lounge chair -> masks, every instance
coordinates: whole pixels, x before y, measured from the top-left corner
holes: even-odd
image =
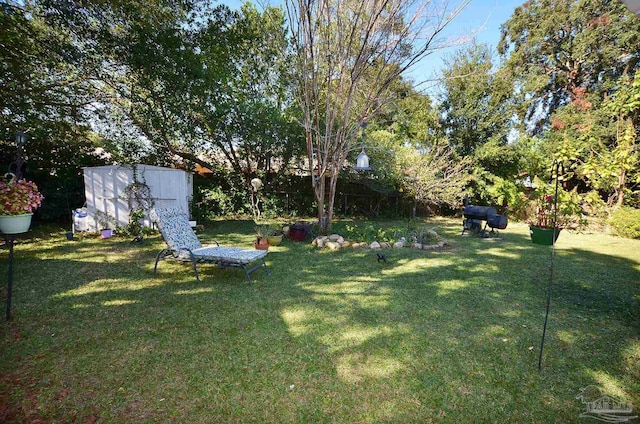
[[[244,270],[249,284],[252,284],[250,273],[263,267],[267,275],[270,275],[264,259],[268,252],[261,250],[255,250],[232,247],[221,247],[216,241],[214,246],[202,246],[199,240],[190,225],[186,213],[177,208],[157,208],[151,211],[151,218],[156,224],[168,246],[157,254],[154,269],[154,277],[157,273],[158,262],[164,258],[187,262],[192,262],[196,279],[200,283],[197,267],[197,263],[211,263],[223,267],[240,268]]]

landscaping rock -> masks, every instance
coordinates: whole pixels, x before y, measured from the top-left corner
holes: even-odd
[[[380,249],[381,247],[380,243],[379,243],[376,241],[374,241],[374,243],[373,241],[369,247],[372,249]]]
[[[316,244],[318,247],[319,248],[323,248],[325,244],[325,240],[323,238],[319,237],[315,239]]]
[[[415,249],[422,249],[422,244],[420,243],[414,242],[412,246]]]
[[[341,248],[340,244],[334,241],[329,241],[327,242],[326,243],[326,247],[330,249],[331,250],[337,250]]]
[[[338,234],[333,234],[329,236],[328,237],[329,240],[334,242],[338,240],[341,236]]]
[[[352,246],[354,249],[361,248],[368,248],[369,246],[369,244],[365,242],[355,242],[357,243],[353,243]]]
[[[405,242],[401,240],[395,243],[394,243],[393,247],[396,248],[404,248],[405,246]]]
[[[344,239],[341,235],[336,241],[341,244],[344,243],[345,240]]]
[[[381,241],[380,246],[383,249],[387,249],[391,247],[390,243],[386,242],[382,242]]]
[[[348,241],[343,241],[345,242],[341,243],[341,247],[343,248],[347,248],[351,246],[352,244],[352,243]]]

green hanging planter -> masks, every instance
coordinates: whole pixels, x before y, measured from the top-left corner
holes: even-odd
[[[543,228],[530,225],[530,233],[531,239],[534,244],[547,245],[553,245],[557,239],[561,230],[560,228],[555,229],[551,228]]]

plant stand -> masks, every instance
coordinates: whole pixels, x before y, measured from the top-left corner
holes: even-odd
[[[7,322],[10,318],[11,306],[12,291],[13,269],[13,261],[14,253],[13,255],[15,235],[13,234],[5,234],[5,240],[9,247],[9,254],[8,277],[7,295],[6,306],[6,318]]]

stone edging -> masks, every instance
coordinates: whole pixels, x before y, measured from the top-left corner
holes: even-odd
[[[363,242],[356,242],[348,241],[338,234],[333,234],[329,236],[318,236],[312,241],[312,245],[321,249],[326,248],[330,250],[337,250],[345,248],[378,250],[396,248],[396,249],[405,248],[409,248],[417,250],[425,250],[430,251],[443,249],[449,245],[448,240],[442,239],[436,244],[422,244],[415,241],[409,242],[403,237],[394,243],[382,242],[375,241],[371,243]],[[440,238],[434,230],[431,235]]]

